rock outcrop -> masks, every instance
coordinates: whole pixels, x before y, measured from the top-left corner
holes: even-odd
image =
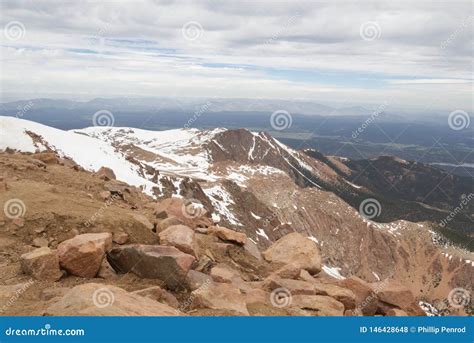
[[[112,246],[112,235],[109,233],[99,233],[97,234],[86,234],[78,235],[71,239],[65,241],[59,244],[57,249],[61,268],[65,269],[70,274],[86,278],[92,278],[96,276],[100,268],[101,264],[106,252]]]

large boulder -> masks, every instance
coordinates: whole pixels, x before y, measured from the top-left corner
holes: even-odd
[[[293,295],[316,295],[316,290],[312,283],[304,281],[298,280],[278,278],[274,277],[271,277],[264,281],[264,287],[269,290],[272,291],[279,288],[283,288],[290,292]]]
[[[187,275],[186,281],[189,289],[193,291],[203,286],[203,285],[207,285],[213,282],[212,277],[204,273],[194,270],[190,270]]]
[[[165,219],[170,217],[174,217],[181,220],[185,220],[188,219],[185,209],[186,204],[182,198],[170,197],[172,198],[167,198],[160,202],[159,204],[155,205],[154,213],[157,218],[161,219]]]
[[[210,272],[210,275],[214,281],[218,282],[229,283],[236,283],[238,284],[243,282],[243,280],[239,272],[232,268],[226,265],[221,263],[213,267]]]
[[[334,284],[328,283],[323,283],[316,281],[312,283],[317,295],[326,295],[331,297],[335,299],[344,304],[345,310],[350,310],[355,309],[356,305],[356,297],[354,293],[350,289],[339,286]]]
[[[184,224],[183,221],[175,217],[169,217],[159,221],[156,227],[156,228],[157,233],[161,233],[159,232],[166,230],[168,227],[176,225],[182,225]]]
[[[97,172],[97,175],[102,179],[106,181],[113,180],[117,179],[116,178],[114,171],[110,168],[102,166]]]
[[[247,240],[247,236],[243,233],[238,232],[224,227],[218,226],[212,226],[209,228],[209,232],[222,240],[227,241],[241,245],[242,245],[246,244]]]
[[[371,288],[370,284],[359,278],[355,276],[352,276],[343,280],[337,281],[337,285],[348,289],[352,291],[355,296],[356,303],[355,314],[361,314],[371,316],[375,314],[377,310],[378,302],[377,294]]]
[[[174,225],[169,227],[163,231],[159,233],[160,244],[164,245],[173,246],[184,252],[192,255],[197,257],[197,252],[198,248],[195,236],[194,230],[184,225]]]
[[[61,279],[62,274],[59,267],[59,260],[56,252],[47,247],[43,247],[34,250],[34,251],[21,255],[20,260],[22,270],[25,274],[30,275],[39,280],[44,280],[55,281]]]
[[[192,292],[192,308],[207,308],[217,310],[226,310],[231,311],[238,315],[249,315],[246,305],[246,299],[239,289],[231,284],[227,283],[209,283]]]
[[[195,261],[194,257],[179,250],[172,246],[132,244],[113,248],[108,254],[108,259],[113,268],[120,273],[125,273],[132,272],[138,276],[144,278],[154,278],[162,280],[170,289],[182,288],[186,288],[186,275]]]
[[[78,235],[71,239],[64,241],[58,245],[57,250],[59,258],[60,266],[69,273],[76,276],[88,278],[92,278],[96,276],[100,268],[103,259],[107,250],[111,248],[112,244],[112,233],[91,233]]]
[[[115,286],[92,283],[88,283],[74,287],[69,291],[57,302],[47,308],[44,315],[61,316],[176,316],[183,315],[181,312],[165,304],[126,291],[121,288]]]
[[[321,258],[319,249],[315,243],[299,233],[293,232],[281,238],[269,247],[263,254],[264,259],[274,264],[282,266],[289,265],[301,269],[305,269],[312,274],[315,274],[321,271]],[[296,268],[290,268],[293,270]]]
[[[372,290],[376,293],[379,300],[379,308],[385,309],[381,312],[385,313],[389,310],[384,310],[391,307],[396,307],[403,310],[410,315],[415,316],[422,316],[426,315],[424,311],[419,306],[412,292],[405,286],[395,281],[388,281],[386,280],[371,284]]]
[[[344,316],[344,305],[340,302],[331,297],[327,296],[317,295],[295,295],[291,297],[291,301],[290,306],[298,308],[311,311],[314,315],[321,316]]]

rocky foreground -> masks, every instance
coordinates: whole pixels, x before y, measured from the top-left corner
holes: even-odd
[[[244,233],[216,225],[205,208],[176,197],[155,201],[137,188],[116,180],[113,169],[102,168],[96,173],[87,172],[71,160],[59,158],[55,153],[40,153],[28,154],[9,151],[0,154],[2,174],[0,193],[4,211],[0,224],[0,311],[2,315],[102,315],[130,316],[273,315],[324,316],[383,315],[389,316],[426,315],[410,289],[389,278],[371,284],[355,276],[345,278],[323,271],[321,252],[317,244],[301,233],[293,232],[283,236],[263,251]]]

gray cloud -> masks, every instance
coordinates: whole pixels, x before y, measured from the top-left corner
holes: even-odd
[[[440,106],[447,108],[473,108],[469,92],[472,88],[472,63],[473,14],[471,1],[401,1],[397,2],[383,1],[277,1],[273,2],[229,1],[132,1],[128,2],[54,1],[23,1],[2,1],[1,27],[5,27],[14,20],[22,23],[26,30],[23,38],[13,41],[2,37],[3,97],[17,97],[38,92],[38,96],[63,93],[87,97],[121,95],[134,89],[137,95],[171,95],[184,93],[191,96],[203,96],[297,98],[336,101],[346,97],[362,102],[378,102],[385,97],[398,96],[404,105],[421,105],[428,98],[444,96]],[[182,26],[191,21],[198,23],[204,29],[197,41],[184,39]],[[359,33],[362,24],[374,21],[380,30],[375,40],[364,40]],[[361,74],[374,79],[374,87],[359,86],[357,79]],[[320,79],[301,78],[306,71],[326,75]],[[446,82],[409,83],[412,78],[442,80]],[[329,79],[332,73],[346,75],[344,79]],[[271,72],[285,69],[285,75]],[[252,68],[238,68],[245,64]],[[451,79],[465,80],[460,83]],[[426,95],[419,94],[421,88]]]

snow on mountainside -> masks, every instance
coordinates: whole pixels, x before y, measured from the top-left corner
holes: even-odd
[[[69,157],[84,168],[91,171],[97,171],[101,166],[106,166],[114,170],[118,179],[135,186],[144,186],[146,190],[152,188],[152,183],[145,179],[139,175],[137,166],[127,161],[123,155],[119,153],[109,144],[94,138],[72,132],[64,131],[33,122],[25,120],[9,117],[0,117],[0,129],[1,133],[0,144],[0,149],[12,148],[21,151],[32,152],[50,149],[55,151],[63,157]]]
[[[219,219],[223,216],[232,225],[243,225],[232,212],[231,208],[235,201],[220,181],[231,180],[243,188],[249,179],[258,175],[265,177],[283,173],[292,167],[288,159],[292,157],[293,163],[305,168],[310,168],[295,152],[265,134],[252,133],[246,130],[243,134],[252,139],[251,146],[240,146],[226,136],[233,136],[233,132],[225,129],[202,131],[195,129],[180,129],[161,131],[150,131],[132,128],[91,127],[79,130],[64,131],[26,120],[9,117],[0,117],[0,127],[2,134],[0,149],[10,148],[27,152],[50,149],[57,152],[61,156],[70,158],[88,171],[96,171],[103,166],[111,168],[116,173],[117,179],[141,188],[147,194],[159,197],[165,195],[166,186],[172,184],[174,189],[166,195],[182,196],[182,183],[187,178],[200,181],[203,190],[215,209],[214,218]],[[241,149],[244,153],[244,160],[236,158]],[[284,150],[287,156],[282,159],[279,150]],[[265,154],[274,158],[265,160]],[[266,147],[262,155],[262,143]]]
[[[25,120],[0,116],[0,150],[12,149],[29,152],[40,150],[52,150],[62,157],[68,157],[87,170],[96,171],[103,166],[111,168],[119,180],[140,188],[146,193],[160,199],[176,196],[198,200],[206,209],[214,222],[244,233],[262,249],[289,233],[295,231],[302,233],[317,245],[321,251],[326,272],[336,277],[355,275],[374,282],[391,277],[407,284],[414,293],[429,300],[444,297],[452,287],[466,287],[474,282],[471,263],[473,255],[452,248],[449,254],[433,242],[429,224],[398,220],[387,224],[376,223],[361,216],[357,210],[336,193],[337,187],[357,195],[366,188],[347,181],[342,175],[346,169],[342,162],[322,156],[318,158],[290,149],[266,133],[256,133],[245,130],[233,130],[219,129],[203,131],[188,129],[161,131],[148,131],[131,128],[119,128],[93,127],[79,130],[63,131]]]

